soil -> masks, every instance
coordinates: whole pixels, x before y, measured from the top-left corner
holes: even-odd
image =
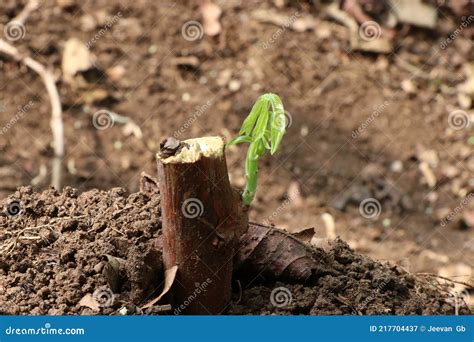
[[[48,0],[28,18],[24,39],[13,42],[15,46],[54,71],[64,108],[66,147],[64,184],[75,187],[81,201],[75,215],[99,211],[91,203],[115,203],[114,196],[146,216],[135,223],[121,215],[110,221],[100,219],[110,214],[101,213],[94,223],[95,234],[86,233],[80,226],[88,222],[81,218],[69,218],[59,213],[39,213],[46,223],[25,221],[23,228],[48,223],[50,217],[63,216],[57,223],[66,226],[64,245],[82,251],[77,260],[66,255],[64,261],[94,267],[100,263],[103,254],[112,253],[128,258],[128,244],[147,249],[145,240],[159,234],[157,206],[142,213],[143,208],[127,201],[145,204],[145,195],[137,193],[141,171],[156,174],[156,153],[162,140],[170,135],[181,139],[209,135],[234,136],[258,95],[269,90],[280,95],[292,120],[278,154],[264,159],[260,169],[259,188],[251,213],[252,221],[272,223],[293,232],[312,226],[320,238],[326,235],[322,214],[329,213],[335,220],[335,232],[357,252],[378,259],[389,260],[413,272],[438,273],[473,283],[474,246],[473,227],[462,221],[463,213],[473,212],[474,200],[464,206],[462,201],[474,190],[474,162],[472,129],[452,130],[448,124],[448,114],[459,108],[457,88],[466,78],[465,66],[474,59],[473,43],[461,35],[444,48],[438,48],[459,26],[459,19],[441,6],[439,27],[434,30],[400,28],[393,54],[381,55],[351,51],[349,30],[332,20],[315,1],[284,1],[285,5],[279,8],[273,2],[229,0],[215,1],[222,9],[222,32],[216,37],[204,36],[194,42],[184,39],[181,31],[183,24],[191,20],[202,21],[198,0],[171,2],[139,0],[135,1],[58,1]],[[0,138],[0,199],[13,195],[20,186],[31,185],[34,191],[48,190],[52,157],[49,102],[41,80],[29,70],[8,58],[0,57],[0,129],[10,127]],[[120,18],[89,47],[103,76],[85,88],[76,88],[62,80],[61,60],[66,39],[74,37],[87,43],[120,12]],[[11,299],[26,293],[25,298],[5,306],[26,313],[32,302],[27,290],[14,285],[29,277],[27,270],[38,258],[27,259],[15,252],[2,267],[8,276]],[[259,20],[255,13],[262,10],[290,18],[296,14],[312,16],[318,29],[298,32]],[[125,134],[120,123],[99,131],[92,123],[93,112],[106,109],[130,118],[141,127],[142,137]],[[65,279],[74,279],[75,288],[60,303],[76,304],[80,296],[105,283],[95,271],[85,268],[86,278],[64,274]],[[244,148],[232,147],[226,152],[232,184],[241,188],[245,181],[243,168]],[[381,214],[371,220],[359,215],[359,203],[367,195],[381,202]],[[26,1],[7,0],[0,3],[0,24],[5,24],[17,15]],[[436,179],[436,186],[429,185],[419,168],[426,160]],[[92,189],[108,190],[119,186],[134,194],[128,197]],[[52,313],[85,311],[64,305]],[[457,208],[461,208],[445,226],[440,220]],[[8,229],[21,229],[13,224],[34,216],[8,220]],[[53,197],[65,202],[77,200],[66,195],[70,190]],[[36,313],[49,312],[51,304],[38,304]],[[107,95],[100,100],[90,100],[91,94],[99,91]],[[267,299],[269,288],[252,288]],[[86,250],[79,249],[72,241],[91,244]],[[49,256],[55,260],[64,252],[62,247]],[[375,112],[377,117],[354,136]],[[254,296],[245,290],[242,301]],[[101,236],[106,242],[93,245]],[[16,269],[25,270],[15,279]],[[2,228],[2,243],[8,238]],[[31,251],[38,241],[32,240]],[[49,287],[48,277],[42,282]],[[117,233],[110,225],[125,234]],[[465,110],[472,115],[472,107]]]
[[[144,312],[137,309],[160,292],[163,281],[159,238],[161,234],[160,195],[155,190],[127,194],[123,188],[115,188],[107,192],[95,190],[78,194],[77,190],[68,187],[61,193],[51,189],[41,193],[32,192],[31,187],[22,187],[9,199],[1,201],[0,205],[10,208],[10,216],[0,216],[0,313],[5,314],[49,314],[99,314],[138,313],[153,314],[160,313],[152,308]],[[271,283],[258,277],[244,283],[235,277],[233,299],[227,314],[302,314],[321,315],[346,314],[454,314],[455,307],[445,288],[433,279],[421,279],[396,266],[376,261],[356,253],[342,240],[338,239],[324,248],[313,248],[314,257],[325,270],[313,284],[299,284]],[[83,302],[89,296],[103,302],[96,310]],[[120,260],[123,264],[119,274],[114,278],[111,260]],[[458,309],[461,314],[470,313],[464,302]]]

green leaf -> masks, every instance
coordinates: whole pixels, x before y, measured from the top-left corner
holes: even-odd
[[[235,145],[241,143],[249,143],[245,165],[246,186],[242,194],[242,199],[245,204],[249,205],[252,201],[255,195],[257,183],[258,169],[258,160],[265,154],[266,150],[270,150],[273,155],[277,150],[285,132],[286,126],[286,122],[285,113],[281,99],[276,94],[268,93],[260,96],[252,107],[251,111],[243,123],[238,136],[230,140],[225,146]]]
[[[247,158],[254,161],[258,159],[259,157],[259,140],[255,140],[250,144],[249,148]]]
[[[238,136],[230,140],[226,145],[227,147],[232,145],[236,145],[242,143],[250,143],[252,142],[252,138],[248,136],[244,135],[240,136]]]
[[[272,109],[273,115],[271,124],[271,153],[272,155],[276,152],[283,137],[285,133],[286,127],[286,120],[284,108],[281,99],[276,95],[272,94],[270,102]]]
[[[260,115],[253,131],[252,138],[255,139],[261,139],[264,135],[267,128],[267,125],[269,121],[269,114],[268,110],[263,110]]]
[[[240,135],[245,134],[249,136],[250,136],[257,120],[259,117],[265,104],[265,100],[264,102],[261,96],[259,98],[253,106],[251,111],[243,123],[239,133]]]

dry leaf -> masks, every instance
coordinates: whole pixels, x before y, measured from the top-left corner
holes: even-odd
[[[178,268],[176,265],[171,268],[165,271],[165,276],[164,287],[162,293],[157,297],[143,306],[141,309],[145,309],[151,307],[159,301],[171,288],[174,282]]]
[[[352,50],[368,51],[378,53],[389,53],[392,51],[393,47],[392,41],[383,35],[381,27],[376,22],[367,22],[369,25],[359,27],[355,19],[346,12],[340,9],[338,4],[336,1],[327,7],[327,12],[330,17],[349,28],[350,34],[350,41]],[[367,31],[365,35],[363,31]]]
[[[405,23],[417,26],[422,27],[433,29],[436,27],[437,17],[437,12],[436,8],[428,4],[420,2],[422,0],[390,0],[390,6],[396,17],[399,22]]]
[[[65,44],[62,61],[62,69],[65,81],[69,83],[75,83],[74,78],[77,73],[85,71],[93,68],[94,58],[83,42],[76,38],[70,38]]]
[[[91,295],[93,294],[87,293],[79,302],[79,306],[83,307],[87,307],[96,312],[99,312],[100,310],[100,305],[98,301]]]

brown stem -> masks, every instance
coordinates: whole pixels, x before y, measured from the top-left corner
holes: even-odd
[[[193,314],[219,314],[226,308],[230,300],[233,257],[237,243],[241,235],[247,230],[248,220],[246,208],[242,207],[240,197],[230,186],[226,165],[223,140],[219,137],[206,137],[180,142],[172,138],[166,139],[161,145],[161,151],[158,157],[158,173],[161,198],[163,229],[163,261],[166,270],[176,265],[178,269],[173,289],[174,305],[178,313]]]

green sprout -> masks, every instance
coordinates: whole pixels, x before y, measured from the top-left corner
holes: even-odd
[[[242,194],[242,200],[244,204],[249,205],[254,198],[256,192],[258,168],[258,161],[264,154],[266,150],[270,150],[272,156],[277,150],[285,132],[286,126],[286,120],[284,108],[280,97],[271,93],[266,94],[261,95],[253,106],[251,111],[243,123],[238,136],[227,143],[227,146],[234,145],[241,143],[249,143],[245,164],[246,186]]]

